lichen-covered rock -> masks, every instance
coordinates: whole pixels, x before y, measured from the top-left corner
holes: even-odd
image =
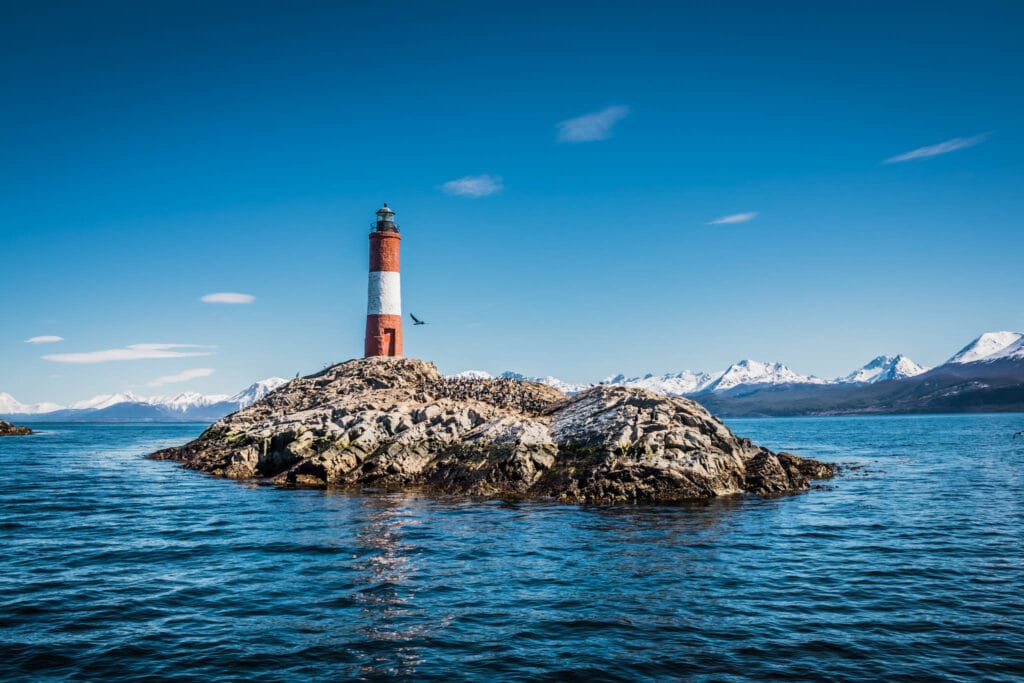
[[[33,433],[30,428],[22,426],[16,426],[6,421],[0,420],[0,437],[5,436],[10,436],[29,435]]]
[[[510,498],[541,497],[570,502],[667,502],[747,492],[778,493],[807,489],[810,480],[832,477],[834,466],[784,453],[774,453],[737,436],[695,402],[630,388],[598,386],[571,397],[543,384],[510,379],[459,379],[442,377],[433,364],[413,359],[373,358],[341,363],[319,374],[289,382],[250,407],[221,419],[192,443],[153,454],[153,458],[174,460],[195,469],[226,477],[260,479],[283,484],[338,488],[371,487]]]

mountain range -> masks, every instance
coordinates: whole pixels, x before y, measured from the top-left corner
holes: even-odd
[[[762,416],[947,412],[993,412],[1024,411],[1024,332],[989,332],[979,336],[936,368],[925,368],[903,355],[881,355],[843,377],[828,379],[799,374],[782,363],[742,360],[719,372],[688,371],[628,377],[620,373],[591,384],[571,383],[552,377],[529,377],[508,370],[501,377],[537,381],[572,394],[597,384],[637,387],[668,395],[685,396],[698,401],[714,413],[727,417]],[[274,376],[256,383],[233,395],[205,395],[190,391],[168,396],[142,397],[129,392],[98,396],[66,406],[50,403],[22,404],[8,394],[0,392],[0,418],[32,422],[79,421],[99,422],[136,421],[173,422],[194,421],[211,422],[251,404],[287,381]],[[488,372],[469,370],[452,376],[466,378],[491,378]]]
[[[608,377],[597,383],[638,387],[671,395],[685,396],[701,403],[714,413],[727,417],[908,413],[993,412],[1024,411],[1024,334],[1015,332],[988,332],[977,337],[938,367],[929,368],[919,365],[903,355],[880,355],[846,376],[827,379],[796,373],[783,364],[743,360],[720,372],[694,372],[688,370],[676,373],[630,377],[621,374]],[[571,394],[593,385],[568,383],[553,377],[532,378]],[[519,373],[505,372],[503,376],[520,378]],[[486,375],[476,370],[460,375]]]
[[[511,371],[502,372],[499,377],[536,381],[572,394],[597,384],[636,387],[674,396],[691,396],[709,393],[722,394],[750,387],[789,385],[861,385],[896,379],[904,379],[928,372],[928,368],[919,365],[903,355],[891,356],[883,355],[873,359],[863,366],[845,376],[829,380],[797,373],[780,362],[769,363],[753,360],[741,360],[718,372],[696,372],[688,370],[660,375],[649,374],[633,377],[620,374],[607,377],[599,382],[586,384],[566,382],[555,377],[530,377]],[[490,379],[490,373],[477,370],[459,372],[454,377]]]
[[[287,381],[276,376],[255,383],[233,395],[221,394],[206,395],[193,392],[186,392],[165,396],[142,397],[130,392],[101,395],[66,406],[50,403],[22,404],[9,394],[0,392],[0,416],[23,421],[42,422],[76,421],[103,422],[139,421],[146,422],[169,422],[214,421],[228,414],[249,406]]]

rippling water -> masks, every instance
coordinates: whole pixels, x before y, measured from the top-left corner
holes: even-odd
[[[734,420],[733,429],[767,445],[857,467],[822,489],[786,498],[737,497],[686,507],[592,507],[426,499],[396,495],[347,495],[262,488],[216,479],[143,458],[143,453],[195,437],[202,425],[40,425],[37,437],[0,439],[0,678],[155,679],[219,678],[256,680],[380,678],[457,679],[910,679],[946,677],[1018,680],[1024,669],[1024,442],[1010,435],[1024,428],[1024,415],[981,416]]]

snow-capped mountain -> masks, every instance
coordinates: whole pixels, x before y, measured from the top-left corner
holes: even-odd
[[[140,396],[130,391],[113,394],[98,395],[89,399],[72,403],[69,408],[75,410],[100,410],[123,404],[138,404],[162,407],[174,411],[184,413],[196,408],[203,408],[222,403],[229,403],[237,405],[239,409],[252,404],[286,381],[280,378],[270,378],[254,384],[233,396],[225,394],[203,394],[196,392],[182,392],[177,394],[146,397]]]
[[[723,373],[692,372],[687,369],[681,372],[658,375],[648,374],[644,376],[629,378],[621,374],[608,377],[602,380],[601,384],[641,388],[668,395],[681,396],[703,391],[713,382],[720,378]]]
[[[131,391],[112,394],[101,394],[85,400],[72,403],[68,408],[76,410],[103,409],[121,403],[147,403],[148,399],[138,396]]]
[[[798,383],[821,384],[826,381],[816,377],[797,374],[781,363],[767,363],[749,360],[744,360],[732,365],[724,372],[695,372],[687,370],[659,375],[650,374],[633,377],[619,374],[607,377],[598,383],[605,385],[635,387],[669,395],[682,396],[710,392],[723,392],[743,385],[792,384]],[[592,384],[567,382],[552,376],[532,377],[511,371],[507,371],[498,376],[504,378],[533,381],[557,388],[568,394],[573,394],[592,386]],[[483,379],[492,378],[489,373],[477,370],[469,370],[451,376],[456,377]]]
[[[0,414],[18,414],[33,415],[46,413],[61,409],[63,407],[54,403],[46,403],[24,404],[18,401],[12,396],[6,393],[0,393]]]
[[[929,368],[921,366],[900,353],[896,356],[881,355],[877,357],[854,372],[835,381],[842,383],[858,384],[869,383],[912,377],[927,372]]]
[[[98,395],[65,407],[52,403],[22,404],[8,394],[0,393],[0,416],[32,416],[37,419],[56,420],[108,419],[117,420],[206,420],[215,419],[250,405],[286,382],[284,378],[272,377],[253,384],[234,395],[220,394],[202,394],[195,392],[183,392],[172,395],[144,397],[129,391],[112,394]]]
[[[567,394],[574,394],[589,387],[589,384],[582,384],[567,382],[553,376],[535,377],[529,377],[522,374],[510,371],[505,371],[499,375],[500,378],[532,381],[547,385],[560,390]]]
[[[1005,332],[985,332],[940,366],[927,370],[908,361],[901,363],[895,359],[877,358],[860,370],[844,378],[824,385],[792,385],[764,391],[754,387],[742,392],[706,393],[692,396],[713,413],[727,417],[805,415],[940,413],[985,412],[1024,412],[1024,333]]]
[[[146,404],[165,407],[171,410],[184,413],[194,408],[206,407],[231,400],[229,396],[224,394],[205,395],[194,392],[183,392],[175,395],[151,397],[142,401]]]
[[[1022,351],[1020,343],[1024,338],[1024,334],[1015,332],[1002,331],[984,333],[970,343],[948,360],[946,364],[965,364],[984,360],[987,361],[1002,357],[1012,357],[1015,352]]]
[[[743,360],[732,365],[718,378],[706,386],[705,391],[714,392],[724,392],[741,386],[756,385],[805,384],[825,384],[826,380],[811,376],[800,375],[779,362],[767,363],[751,360]]]
[[[1016,342],[990,356],[983,358],[981,362],[988,362],[1001,359],[1009,359],[1024,360],[1024,335],[1022,338]]]
[[[533,377],[511,371],[506,371],[497,376],[503,379],[511,379],[523,381],[530,381],[539,383],[556,388],[570,395],[576,393],[590,386],[589,384],[578,384],[567,382],[551,376],[541,377]],[[486,371],[476,370],[468,370],[449,375],[450,378],[465,379],[492,379],[495,377]]]
[[[456,379],[492,379],[493,377],[491,374],[485,371],[475,370],[467,370],[449,376]]]
[[[974,363],[991,363],[998,360],[1024,361],[1024,333],[1002,331],[983,334],[959,351],[943,366],[933,369],[921,365],[902,354],[877,356],[863,366],[844,376],[833,379],[825,379],[810,375],[799,374],[780,362],[764,362],[746,359],[733,364],[722,372],[695,372],[687,370],[659,375],[651,374],[630,377],[624,374],[616,374],[601,380],[600,384],[642,388],[667,395],[699,397],[705,395],[732,395],[742,388],[763,388],[793,385],[795,389],[799,387],[865,385],[910,379],[948,366],[957,367]],[[554,377],[533,377],[507,370],[500,377],[536,381],[572,394],[588,388],[592,384],[567,382]],[[490,373],[471,369],[453,376],[469,378],[491,378]]]
[[[598,383],[605,385],[634,387],[674,396],[694,396],[706,393],[724,393],[744,387],[780,385],[820,385],[850,383],[869,383],[914,376],[927,370],[903,355],[893,356],[880,356],[847,376],[833,380],[799,374],[780,362],[770,363],[746,359],[733,364],[723,372],[695,372],[687,370],[659,375],[650,374],[632,377],[621,374],[609,376]],[[573,394],[588,388],[591,384],[567,382],[551,376],[533,377],[507,370],[499,376],[505,378],[534,381],[557,388],[568,394]],[[469,370],[451,376],[472,379],[488,379],[493,376],[484,371]]]
[[[901,354],[896,356],[879,356],[864,366],[844,377],[831,380],[796,373],[782,363],[768,363],[751,360],[744,360],[732,365],[724,372],[697,372],[686,371],[657,376],[650,374],[640,377],[628,378],[621,374],[604,379],[601,384],[608,384],[643,388],[660,393],[681,396],[705,393],[721,393],[747,386],[795,384],[819,385],[843,383],[870,383],[915,376],[929,370]]]
[[[288,381],[288,380],[277,377],[271,377],[253,384],[242,391],[224,399],[228,402],[238,404],[240,409],[248,406],[263,398],[268,394]]]

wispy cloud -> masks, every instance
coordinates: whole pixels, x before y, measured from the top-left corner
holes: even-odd
[[[213,347],[191,344],[135,344],[122,348],[76,353],[52,354],[41,356],[46,360],[63,363],[90,364],[117,361],[122,361],[192,357],[213,355],[212,351],[191,349],[209,349]]]
[[[585,142],[603,140],[611,136],[612,129],[616,123],[629,114],[629,108],[625,106],[611,106],[599,111],[562,121],[557,124],[558,132],[558,141],[563,142]]]
[[[172,375],[162,376],[148,383],[151,386],[155,387],[167,384],[178,383],[209,376],[214,373],[214,369],[210,368],[194,368]]]
[[[252,295],[248,294],[232,292],[220,292],[204,295],[200,300],[205,303],[226,304],[250,304],[254,302],[256,297]]]
[[[486,196],[500,192],[503,188],[502,177],[484,174],[475,176],[467,176],[446,182],[442,186],[443,191],[449,194],[458,196],[479,197]]]
[[[709,222],[708,225],[734,224],[747,222],[757,217],[758,212],[748,212],[729,215],[718,218]]]
[[[964,138],[955,138],[937,144],[921,147],[886,159],[883,163],[887,164],[903,162],[932,157],[975,146],[985,141],[990,137],[991,133],[986,133],[976,136]]]
[[[25,340],[25,343],[34,344],[43,344],[60,342],[64,340],[63,337],[52,335],[44,335],[40,336],[35,336]]]

